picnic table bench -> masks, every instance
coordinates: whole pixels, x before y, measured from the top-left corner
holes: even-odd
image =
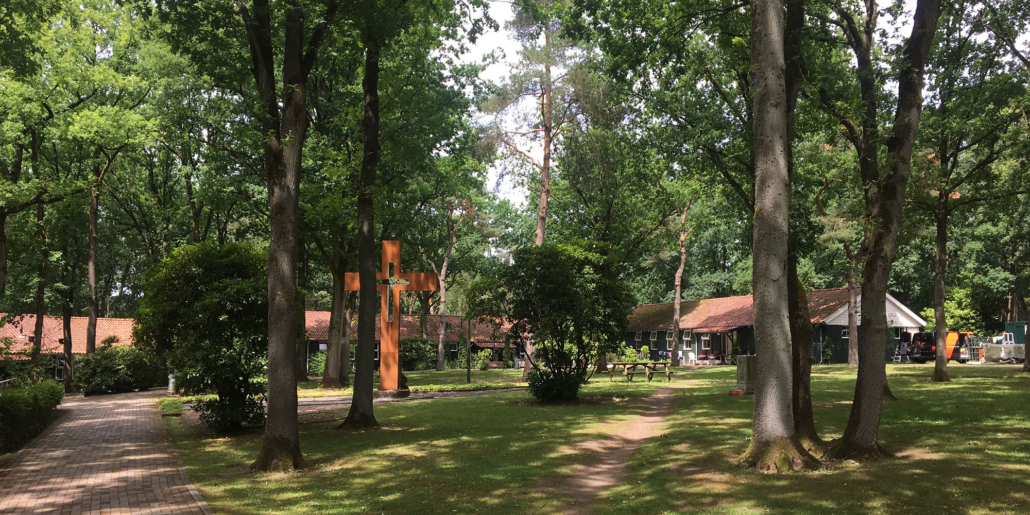
[[[671,362],[665,362],[613,362],[609,364],[611,368],[609,372],[611,382],[621,367],[621,374],[625,376],[628,382],[632,381],[634,375],[639,374],[646,374],[649,383],[655,374],[664,374],[670,383],[672,372],[670,368]]]

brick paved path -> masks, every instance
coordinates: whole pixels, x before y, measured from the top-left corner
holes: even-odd
[[[203,514],[210,511],[185,477],[178,455],[166,438],[164,426],[154,401],[161,391],[66,399],[59,408],[65,412],[53,426],[14,457],[0,473],[0,514],[68,514],[91,513],[116,514]]]

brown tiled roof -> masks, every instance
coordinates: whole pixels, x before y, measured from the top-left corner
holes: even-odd
[[[0,338],[10,338],[13,343],[12,351],[27,351],[31,349],[29,338],[34,336],[35,315],[15,315],[12,320],[0,328]],[[135,320],[126,318],[98,318],[96,342],[99,346],[104,340],[113,336],[118,338],[116,345],[131,345],[133,341],[132,332]],[[63,354],[63,345],[60,341],[63,337],[63,321],[61,317],[53,316],[44,316],[41,352],[45,354]],[[88,317],[71,317],[72,347],[73,354],[85,354]],[[6,315],[0,313],[0,318]]]
[[[814,324],[818,324],[823,322],[831,315],[843,306],[847,305],[849,299],[848,288],[836,288],[832,289],[814,290],[810,292],[808,297],[810,316]]]
[[[309,339],[316,341],[324,341],[328,339],[330,313],[325,311],[307,311],[305,316],[306,330]],[[499,344],[504,341],[503,333],[504,327],[496,328],[492,322],[478,320],[472,323],[472,332],[471,341],[478,344],[495,343]],[[446,321],[445,341],[456,342],[469,331],[469,320],[462,320],[458,315],[447,315]],[[416,315],[401,315],[400,324],[400,337],[417,337],[421,336],[420,316]],[[437,315],[428,315],[427,320],[427,337],[431,339],[438,339],[441,318]],[[380,318],[376,315],[375,336],[377,340],[381,338]],[[357,323],[356,316],[352,322],[352,335],[356,334]]]
[[[680,328],[701,332],[718,332],[754,325],[753,297],[748,295],[681,302]],[[665,330],[670,330],[674,307],[671,303],[638,305],[629,317],[629,329],[634,332]],[[812,290],[808,296],[811,321],[815,324],[822,323],[830,315],[848,302],[848,293],[846,288]]]

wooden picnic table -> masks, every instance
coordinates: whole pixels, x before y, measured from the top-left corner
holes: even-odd
[[[672,372],[670,368],[671,362],[666,361],[660,362],[641,361],[637,362],[613,362],[609,364],[611,368],[609,372],[610,382],[620,369],[629,383],[635,374],[646,374],[649,383],[655,374],[663,374],[667,377],[667,381],[671,382],[671,378]]]

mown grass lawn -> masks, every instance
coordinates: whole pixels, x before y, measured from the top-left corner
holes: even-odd
[[[484,387],[500,387],[513,386],[521,381],[523,371],[506,369],[472,370],[469,378],[466,371],[454,369],[440,372],[434,371],[408,371],[404,372],[408,380],[408,386],[415,390],[462,388],[470,378],[473,388]],[[301,397],[314,397],[348,395],[352,393],[351,388],[336,390],[320,389],[321,378],[310,378],[303,381],[298,382],[298,392]],[[378,385],[378,372],[374,377],[376,388]]]
[[[1030,513],[1030,376],[1021,375],[1016,366],[951,366],[952,384],[929,384],[930,365],[890,365],[888,370],[893,391],[901,400],[885,404],[880,441],[900,458],[870,464],[834,463],[814,474],[760,475],[734,467],[733,459],[747,447],[753,397],[731,398],[725,393],[735,385],[732,367],[706,369],[677,376],[676,404],[663,436],[650,440],[634,456],[622,485],[606,492],[595,506],[595,513],[953,513]],[[605,378],[584,388],[584,401],[576,405],[542,406],[531,403],[525,391],[382,405],[375,408],[383,429],[356,433],[333,430],[335,423],[306,424],[300,430],[308,469],[293,474],[253,474],[246,469],[260,445],[259,433],[226,438],[189,432],[178,419],[166,419],[194,484],[217,513],[243,514],[362,513],[556,513],[564,504],[559,482],[576,463],[591,463],[594,457],[574,451],[576,443],[597,438],[602,424],[619,423],[642,412],[631,400],[667,383],[610,383]],[[837,437],[846,424],[855,372],[839,365],[814,369],[816,424],[826,437]]]

